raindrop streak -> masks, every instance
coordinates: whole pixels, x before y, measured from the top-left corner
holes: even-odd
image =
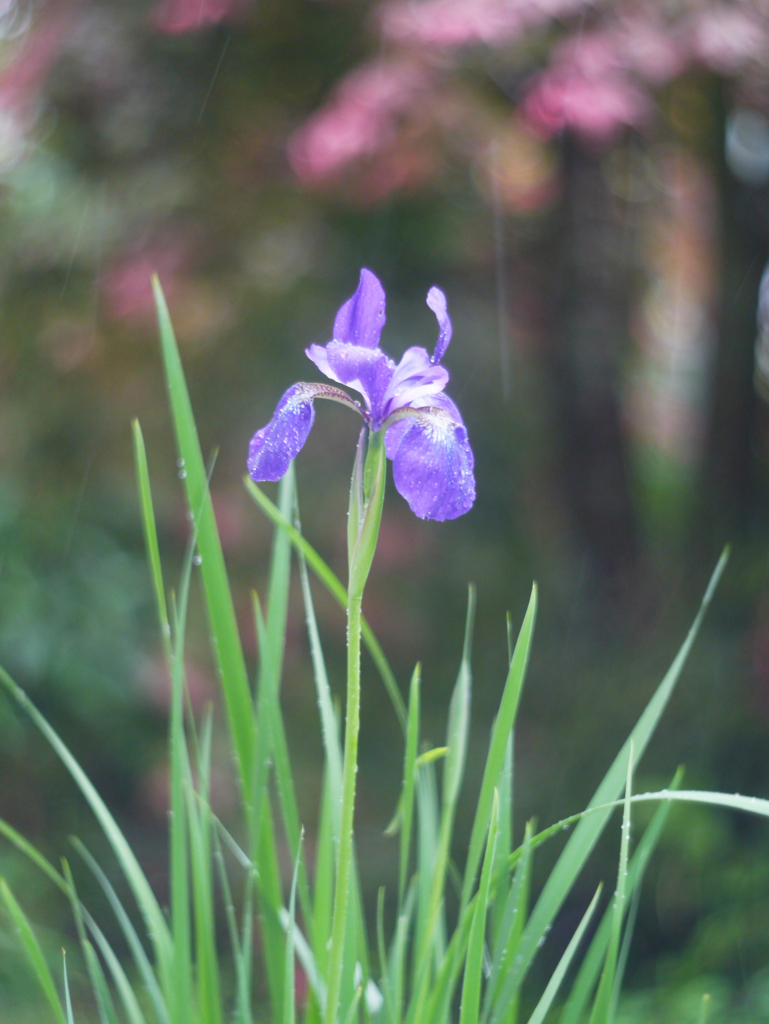
[[[83,500],[89,477],[92,461],[92,455],[88,460],[83,480],[77,500],[72,524],[63,553],[63,559],[66,560],[69,554],[76,528]]]
[[[90,203],[90,195],[86,200],[78,232],[74,246],[72,255],[69,262],[62,289],[60,298],[64,298],[67,286],[75,259],[79,246],[84,226]]]
[[[509,307],[507,283],[507,257],[504,230],[504,219],[501,203],[499,185],[499,163],[498,148],[495,144],[492,152],[491,165],[494,252],[499,352],[500,356],[500,372],[503,398],[507,401],[510,396],[510,348],[509,325]]]
[[[224,58],[231,37],[229,34],[223,46],[220,56],[213,74],[212,79],[202,105],[197,121],[198,125],[202,119],[205,110]]]

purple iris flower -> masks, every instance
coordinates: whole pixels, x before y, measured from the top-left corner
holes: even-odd
[[[247,466],[255,481],[280,480],[306,441],[314,421],[314,398],[327,398],[356,409],[371,432],[385,431],[386,455],[393,460],[395,486],[418,517],[439,520],[454,519],[471,509],[475,498],[474,461],[465,427],[455,403],[443,393],[450,376],[440,362],[451,340],[452,328],[443,291],[433,286],[425,300],[438,319],[439,333],[433,357],[422,347],[410,347],[397,365],[379,348],[380,333],[385,322],[385,295],[381,283],[371,271],[362,269],[358,289],[336,314],[333,339],[326,346],[312,345],[305,352],[328,379],[355,389],[363,397],[362,405],[340,389],[319,383],[296,383],[281,397],[272,420],[253,436]]]

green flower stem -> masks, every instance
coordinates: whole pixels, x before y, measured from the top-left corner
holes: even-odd
[[[341,983],[352,859],[354,814],[360,717],[360,657],[363,592],[375,551],[381,517],[386,469],[384,444],[382,434],[371,434],[369,438],[365,463],[361,472],[362,450],[367,438],[362,437],[352,479],[350,509],[352,521],[349,531],[349,573],[347,615],[347,685],[344,760],[339,848],[338,852],[324,1024],[336,1024]],[[359,527],[355,531],[355,519]]]

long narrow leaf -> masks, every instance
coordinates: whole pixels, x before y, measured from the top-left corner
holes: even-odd
[[[90,806],[112,847],[144,917],[155,947],[160,969],[166,979],[170,980],[171,941],[166,921],[146,878],[130,846],[97,791],[60,737],[23,691],[12,679],[4,669],[0,668],[0,682],[19,705],[30,717],[68,770]]]
[[[244,482],[248,492],[256,503],[273,523],[286,532],[296,550],[303,553],[309,566],[342,608],[347,608],[347,590],[343,584],[309,543],[250,478],[245,477]],[[364,617],[362,621],[362,638],[373,660],[393,704],[401,726],[405,732],[407,716],[405,706],[393,673],[381,647]]]
[[[471,927],[466,958],[460,1013],[460,1024],[477,1024],[480,1005],[484,942],[487,910],[497,834],[499,805],[498,794],[495,790],[488,830],[487,847]]]
[[[554,1000],[596,908],[603,885],[599,885],[594,896],[579,925],[562,956],[527,1024],[542,1024]]]
[[[179,455],[180,471],[184,483],[189,509],[194,518],[208,615],[214,640],[213,651],[223,691],[244,800],[249,806],[254,754],[254,728],[249,684],[225,564],[208,486],[208,480],[178,349],[167,306],[159,281],[155,275],[153,287],[158,319],[161,347]]]
[[[504,763],[507,746],[514,724],[529,658],[537,607],[537,589],[534,585],[511,661],[497,716],[494,725],[470,839],[463,883],[461,905],[466,905],[474,885],[492,800]]]
[[[580,821],[549,876],[530,918],[521,941],[518,958],[506,981],[502,995],[491,1018],[492,1024],[502,1024],[502,1017],[519,988],[537,951],[540,941],[556,915],[608,821],[611,811],[607,808]],[[653,697],[589,803],[589,807],[608,804],[618,798],[624,785],[630,742],[634,744],[637,759],[641,758],[678,680],[728,558],[728,548],[722,555],[711,578],[696,618],[681,648]]]
[[[400,905],[404,898],[410,853],[417,754],[419,742],[420,692],[421,669],[418,663],[412,675],[410,686],[408,718],[404,759],[404,771],[401,806],[399,877],[398,900]]]
[[[51,974],[41,948],[28,920],[4,879],[0,878],[0,893],[4,900],[32,966],[39,985],[49,1005],[58,1024],[67,1024],[64,1011]]]

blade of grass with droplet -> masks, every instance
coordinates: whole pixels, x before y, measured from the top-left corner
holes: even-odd
[[[296,550],[302,552],[309,567],[343,609],[347,608],[347,591],[344,585],[310,544],[292,524],[287,517],[282,516],[278,508],[251,479],[245,476],[244,481],[246,489],[255,502],[270,520],[287,534]],[[362,618],[362,638],[373,660],[392,702],[402,728],[405,732],[407,716],[405,706],[393,673],[383,651],[365,618]]]
[[[466,957],[460,1009],[460,1024],[477,1024],[480,1006],[483,960],[487,912],[497,836],[499,805],[498,791],[494,790],[486,849],[470,932]]]
[[[26,952],[41,990],[47,1001],[58,1024],[67,1024],[64,1010],[51,974],[39,943],[27,918],[4,879],[0,877],[0,892]]]
[[[404,760],[404,773],[400,807],[401,811],[398,904],[401,905],[405,894],[410,854],[414,801],[417,753],[419,744],[420,694],[421,666],[417,662],[410,682],[408,714]]]
[[[508,743],[514,724],[529,658],[537,607],[537,588],[534,584],[528,606],[513,653],[498,712],[493,729],[469,844],[460,906],[466,905],[474,886],[495,787],[497,787],[504,764]]]
[[[602,889],[602,884],[600,884],[579,925],[562,956],[527,1024],[543,1024],[561,985],[564,977],[576,953],[597,905]]]
[[[491,1024],[502,1024],[503,1015],[515,996],[537,951],[540,940],[556,915],[608,821],[611,810],[605,809],[580,820],[549,876],[529,919],[519,949],[520,958],[507,977],[504,989],[492,1013]],[[616,757],[587,807],[606,804],[618,797],[623,790],[630,740],[634,743],[637,760],[642,756],[678,680],[728,558],[727,548],[719,560],[692,626],[672,664],[637,723],[630,736]]]
[[[608,947],[601,978],[591,1014],[590,1024],[609,1024],[612,996],[614,990],[616,969],[625,909],[626,890],[629,850],[629,839],[631,818],[630,801],[632,794],[632,783],[634,752],[632,738],[629,751],[621,831],[620,853],[617,883],[612,904],[611,929]]]
[[[213,639],[213,652],[222,687],[241,788],[246,808],[250,806],[250,788],[253,776],[254,730],[250,688],[225,564],[208,485],[208,480],[178,348],[164,296],[158,279],[155,275],[152,282],[158,318],[161,349],[177,444],[189,510],[194,517],[207,611]]]
[[[188,504],[196,527],[205,601],[212,638],[212,649],[223,693],[245,812],[248,820],[253,819],[254,807],[251,798],[254,765],[255,727],[250,688],[229,583],[192,409],[171,321],[159,281],[154,277],[153,287],[157,309],[161,347],[172,414]],[[281,930],[276,925],[276,915],[282,901],[271,813],[264,795],[256,794],[253,801],[263,801],[258,807],[267,806],[256,851],[259,864],[259,889],[268,984],[274,1013],[280,1019],[283,988],[283,939]]]
[[[30,717],[69,772],[94,813],[114,852],[141,911],[154,946],[164,992],[170,987],[173,950],[169,930],[162,912],[142,870],[131,848],[117,824],[93,785],[58,734],[5,670],[0,667],[0,683]]]
[[[149,568],[154,591],[162,644],[169,664],[171,660],[171,636],[160,557],[156,522],[152,497],[148,464],[143,436],[138,419],[133,419],[132,429],[136,472],[144,536]]]

